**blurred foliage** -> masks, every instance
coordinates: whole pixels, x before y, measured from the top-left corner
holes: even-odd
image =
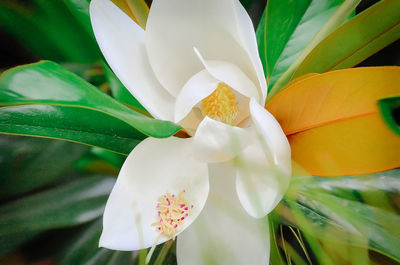
[[[2,136],[0,139],[0,173],[0,183],[1,187],[0,196],[0,200],[12,196],[21,195],[44,186],[47,186],[61,181],[65,181],[65,174],[72,173],[75,162],[87,152],[89,148],[85,146],[59,141],[11,136]],[[52,161],[52,163],[47,162]]]
[[[400,254],[398,250],[400,243],[400,169],[367,175],[327,178],[294,176],[289,190],[280,206],[276,209],[273,220],[275,224],[281,223],[300,230],[305,237],[304,241],[300,240],[297,244],[309,244],[306,253],[312,253],[313,258],[320,264],[381,264],[382,255],[392,260],[390,264],[397,264],[400,260]],[[380,253],[376,260],[372,253]],[[297,230],[297,237],[301,238]]]
[[[5,0],[0,3],[0,22],[3,28],[18,39],[21,43],[31,50],[41,58],[62,62],[76,62],[83,63],[94,62],[100,58],[100,53],[97,47],[93,34],[89,34],[85,31],[91,29],[87,16],[81,16],[88,11],[87,7],[82,8],[82,4],[89,5],[88,1],[65,1],[58,0],[54,1],[40,0],[36,0],[20,2],[20,1]],[[86,27],[81,27],[83,23]]]

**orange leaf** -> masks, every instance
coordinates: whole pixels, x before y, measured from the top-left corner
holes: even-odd
[[[316,74],[295,80],[267,103],[266,107],[280,123],[290,142],[292,150],[292,158],[313,175],[327,176],[342,175],[365,174],[400,167],[400,138],[390,131],[379,116],[376,102],[379,99],[400,94],[400,67],[370,67],[368,68],[355,68],[335,71],[322,74]]]

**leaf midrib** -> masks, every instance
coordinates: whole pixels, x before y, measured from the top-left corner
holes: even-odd
[[[326,121],[325,121],[314,123],[308,126],[301,127],[298,129],[286,132],[285,130],[285,132],[286,136],[290,136],[309,130],[319,127],[320,127],[332,124],[333,123],[340,122],[348,120],[355,119],[371,115],[377,114],[379,112],[376,110],[372,111],[357,114],[343,117]]]

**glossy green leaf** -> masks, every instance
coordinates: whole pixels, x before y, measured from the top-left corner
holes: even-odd
[[[353,67],[381,49],[400,38],[400,1],[396,0],[383,0],[360,14],[355,18],[332,33],[325,39],[317,45],[301,64],[295,73],[293,77],[294,78],[310,73],[321,73],[334,70]]]
[[[101,112],[79,107],[70,107],[51,105],[20,105],[0,108],[0,133],[7,134],[11,134],[58,139],[99,147],[121,154],[128,155],[133,148],[145,137],[132,127],[120,120]]]
[[[140,104],[120,81],[110,68],[106,63],[103,63],[103,66],[105,74],[110,86],[112,96],[118,100],[119,101],[130,106],[136,110],[147,115],[149,115],[144,107]]]
[[[5,29],[16,37],[29,49],[35,53],[41,58],[59,61],[92,62],[98,59],[100,55],[96,44],[93,38],[87,33],[82,28],[73,17],[63,1],[45,1],[33,0],[28,2],[28,7],[13,1],[6,0],[0,3],[0,22]]]
[[[0,148],[1,152],[0,157],[0,184],[1,188],[0,193],[0,198],[7,197],[27,192],[52,183],[65,179],[65,174],[72,172],[76,161],[83,155],[89,151],[87,147],[80,145],[59,141],[43,139],[36,139],[2,135],[0,138]],[[1,119],[4,114],[0,114]]]
[[[267,6],[257,29],[257,38],[260,55],[263,63],[269,86],[271,88],[282,74],[283,74],[322,27],[345,0],[314,0],[292,1],[271,0],[267,2]]]
[[[271,17],[269,14],[269,4],[267,5],[265,21],[269,28],[264,27],[264,43],[259,44],[260,48],[264,48],[267,59],[267,80],[271,89],[268,98],[272,97],[284,87],[290,80],[294,72],[300,64],[313,48],[327,36],[345,22],[351,15],[360,0],[330,1],[313,1],[291,1],[289,6],[282,5],[280,1],[276,1],[275,8],[271,7]],[[267,38],[275,40],[276,44],[269,40]],[[272,27],[269,25],[273,23],[268,21],[275,21]],[[268,41],[273,43],[268,46]],[[282,16],[280,14],[287,14]]]
[[[66,248],[61,255],[59,265],[74,265],[79,264],[86,265],[91,264],[96,265],[96,264],[119,265],[128,265],[132,263],[132,252],[113,251],[97,247],[102,229],[102,219],[99,219],[94,222],[86,226],[73,237]]]
[[[378,106],[382,117],[385,122],[391,130],[395,133],[400,136],[400,96],[396,96],[398,97],[391,97],[379,100],[378,102]]]
[[[0,207],[0,237],[5,237],[12,236],[17,233],[28,233],[63,227],[67,227],[84,223],[95,219],[102,215],[109,194],[115,182],[115,178],[95,176],[97,177],[86,177],[65,185],[27,197],[23,198]]]
[[[266,24],[266,17],[267,9],[266,7],[261,17],[258,25],[256,31],[256,37],[259,55],[267,80],[267,83],[269,83],[270,75],[272,71],[273,70],[267,67],[267,52],[266,47],[267,43]],[[270,89],[268,86],[268,90]]]
[[[169,137],[179,131],[180,127],[172,122],[156,120],[139,113],[120,103],[69,71],[55,63],[47,61],[37,63],[14,68],[3,73],[0,79],[0,105],[4,105],[8,106],[15,105],[38,104],[68,107],[77,107],[99,112],[122,121],[128,124],[147,135],[159,138]],[[80,119],[79,115],[75,120]],[[96,122],[103,122],[101,119]],[[117,130],[120,128],[113,128]]]
[[[284,200],[284,207],[278,210],[283,218],[291,225],[296,226],[311,237],[321,240],[327,244],[331,243],[347,244],[357,247],[371,249],[395,260],[400,261],[400,256],[398,250],[400,243],[400,217],[395,206],[400,196],[400,170],[393,170],[370,175],[365,175],[346,177],[325,178],[319,177],[298,177],[293,180],[290,188]],[[290,209],[284,210],[285,206]]]

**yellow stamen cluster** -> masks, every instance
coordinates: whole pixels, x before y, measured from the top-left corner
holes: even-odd
[[[204,99],[202,100],[201,107],[203,114],[208,116],[213,119],[223,122],[230,125],[234,125],[236,121],[238,112],[238,105],[234,93],[232,92],[232,88],[224,83],[219,83],[218,87],[214,91],[214,92]]]
[[[152,224],[152,226],[156,226],[156,231],[165,236],[169,238],[173,238],[180,229],[183,224],[185,220],[189,215],[194,205],[188,205],[187,201],[183,198],[184,190],[176,196],[173,194],[168,193],[158,198],[158,202],[156,208],[157,209],[158,221]]]

